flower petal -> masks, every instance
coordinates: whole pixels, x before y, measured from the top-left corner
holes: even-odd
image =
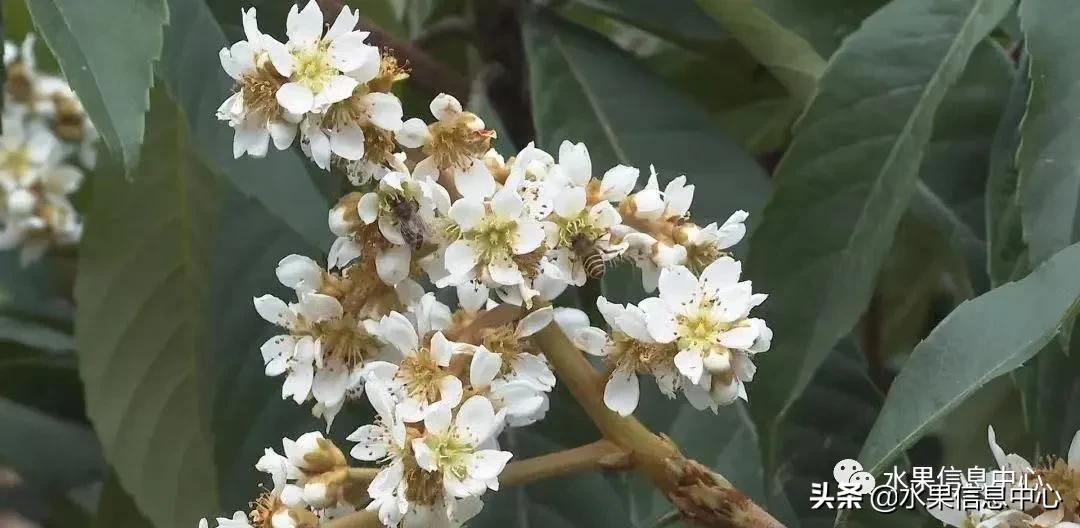
[[[698,289],[698,280],[689,269],[681,266],[661,270],[659,281],[659,295],[672,309],[680,310],[688,306],[695,301]]]
[[[625,199],[633,189],[639,176],[639,170],[633,167],[622,165],[618,165],[605,172],[601,182],[600,190],[602,198],[609,201],[618,202]]]
[[[380,252],[376,256],[376,271],[381,280],[387,284],[391,285],[395,285],[401,282],[407,278],[410,272],[411,256],[411,252],[408,247],[398,246],[393,246]]]
[[[427,142],[428,132],[428,127],[420,118],[411,118],[403,122],[400,129],[396,131],[395,137],[399,144],[407,148],[418,148],[422,146]]]
[[[379,336],[394,346],[404,354],[410,354],[414,353],[418,345],[418,337],[412,323],[403,315],[394,311],[380,319],[378,330]]]
[[[290,82],[281,86],[276,93],[276,98],[279,104],[288,111],[298,115],[302,115],[312,111],[314,104],[314,95],[310,89],[298,83]]]
[[[462,196],[467,197],[486,198],[492,196],[496,190],[496,183],[491,173],[485,164],[480,160],[476,160],[466,169],[455,173],[454,180],[454,184],[457,190]]]
[[[491,449],[477,451],[469,456],[466,463],[466,470],[470,477],[484,481],[497,478],[513,455],[510,452]]]
[[[374,92],[365,96],[364,100],[367,107],[367,112],[369,120],[376,126],[385,130],[396,131],[403,127],[403,110],[400,100],[392,94],[378,92]]]
[[[514,237],[512,250],[514,254],[521,255],[529,253],[537,249],[544,242],[545,234],[543,227],[540,223],[528,218],[520,218],[517,223],[516,237]]]
[[[695,385],[700,382],[704,369],[704,362],[699,352],[692,350],[687,349],[679,351],[675,356],[674,362],[680,373],[690,379]]]
[[[482,199],[478,197],[466,197],[458,200],[450,207],[449,214],[450,218],[460,227],[462,231],[467,231],[478,225],[483,218],[485,213],[485,207]]]
[[[484,346],[480,346],[474,351],[470,366],[470,383],[473,387],[478,388],[488,387],[502,368],[502,359],[500,355],[490,352]]]
[[[363,158],[365,151],[365,138],[363,130],[358,125],[351,125],[342,128],[330,131],[329,137],[331,153],[332,152],[342,158],[349,160],[358,160]]]
[[[478,256],[471,245],[467,242],[463,240],[457,240],[449,245],[445,252],[444,258],[447,271],[452,275],[457,276],[466,276],[474,269],[478,262]]]
[[[335,298],[328,295],[317,293],[309,293],[304,295],[297,309],[300,315],[301,315],[310,322],[318,322],[340,318],[343,314],[343,309],[339,301]]]
[[[633,413],[638,403],[640,389],[637,375],[634,371],[627,369],[616,369],[605,386],[604,397],[605,406],[622,416],[627,416]]]
[[[530,336],[541,330],[550,324],[554,316],[554,310],[549,306],[538,309],[530,313],[523,318],[519,322],[516,328],[516,334],[519,338]]]
[[[472,396],[461,405],[454,420],[453,431],[459,438],[466,441],[475,446],[486,440],[495,427],[495,411],[490,401],[482,396]]]

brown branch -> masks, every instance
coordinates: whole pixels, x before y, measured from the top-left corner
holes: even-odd
[[[556,325],[550,325],[534,337],[563,383],[598,427],[605,438],[629,452],[632,466],[651,480],[679,510],[681,518],[698,526],[708,528],[783,528],[782,524],[738,490],[724,477],[698,462],[683,456],[672,442],[651,432],[634,417],[622,417],[608,409],[603,401],[603,379]]]
[[[612,442],[600,440],[583,446],[521,460],[510,463],[499,477],[500,484],[505,486],[522,485],[547,478],[588,471],[626,469],[628,464],[628,454]]]
[[[369,41],[393,54],[401,62],[407,65],[412,81],[424,89],[433,93],[448,93],[463,101],[467,100],[469,92],[469,82],[464,76],[436,60],[423,50],[411,42],[399,40],[367,18],[362,16],[356,28],[370,33]],[[344,6],[343,0],[316,0],[323,12],[325,21],[334,21]]]

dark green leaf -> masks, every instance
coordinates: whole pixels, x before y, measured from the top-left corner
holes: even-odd
[[[144,116],[149,104],[149,90],[153,83],[153,64],[162,52],[162,26],[169,20],[164,0],[28,0],[28,5],[38,30],[56,55],[65,74],[109,148],[123,160],[126,169],[132,169],[137,161],[144,133]]]
[[[768,382],[751,385],[751,409],[765,443],[767,468],[771,459],[773,430],[838,340],[849,332],[867,305],[882,262],[892,242],[897,225],[916,187],[917,175],[936,112],[948,89],[956,82],[977,43],[992,29],[1011,3],[1007,0],[964,0],[945,5],[933,0],[898,0],[872,15],[837,51],[820,80],[818,93],[796,126],[794,140],[775,174],[776,190],[766,209],[763,221],[751,238],[747,276],[771,296],[762,315],[776,331],[771,351],[761,356],[759,371],[768,374]]]
[[[311,247],[260,204],[232,190],[225,198],[213,243],[210,284],[209,333],[205,346],[211,357],[206,371],[214,389],[211,411],[214,451],[221,493],[222,511],[203,514],[228,513],[243,508],[258,492],[260,484],[268,484],[264,474],[255,471],[254,464],[268,446],[281,451],[281,439],[324,428],[323,422],[312,417],[308,408],[280,398],[282,378],[270,378],[264,375],[260,347],[278,329],[262,319],[253,308],[252,298],[268,293],[287,299],[294,293],[279,285],[273,272],[279,260],[292,252],[318,258],[322,251]],[[344,413],[336,419],[333,431],[335,440],[342,440],[359,425]],[[367,411],[367,404],[354,406]]]
[[[1066,0],[1021,1],[1020,11],[1021,27],[1026,38],[1031,84],[1026,113],[1021,121],[1018,157],[1020,203],[1024,237],[1028,244],[1031,265],[1038,264],[1059,250],[1080,239],[1080,157],[1073,147],[1080,139],[1080,124],[1073,118],[1080,107],[1080,52],[1077,48],[1074,28],[1080,21],[1080,6]]]
[[[753,1],[775,21],[808,41],[821,56],[828,59],[839,46],[844,38],[858,29],[863,20],[888,2],[885,0],[817,0],[810,2],[799,0],[755,0]]]
[[[646,167],[653,163],[661,178],[669,179],[683,174],[696,185],[697,202],[693,211],[699,222],[721,221],[737,209],[756,212],[767,194],[768,184],[764,172],[749,155],[721,131],[707,113],[627,54],[599,36],[582,28],[544,13],[539,13],[527,19],[524,29],[537,142],[539,147],[555,153],[563,140],[582,141],[588,146],[595,170],[599,174],[620,162],[642,168],[644,181]]]
[[[1028,63],[1025,58],[1010,90],[1008,102],[999,122],[992,146],[986,190],[987,268],[991,283],[995,287],[1019,277],[1028,270],[1026,247],[1023,239],[1018,189],[1019,177],[1016,156],[1020,141],[1020,123],[1026,110],[1029,92]]]
[[[1080,243],[1061,251],[1023,279],[1003,286],[962,304],[945,318],[915,350],[892,385],[881,412],[858,458],[871,473],[880,474],[881,470],[923,435],[926,430],[990,380],[1012,371],[1030,359],[1050,341],[1073,315],[1080,300]]]
[[[577,0],[580,4],[612,17],[640,28],[691,49],[702,48],[712,48],[729,37],[726,31],[692,0],[669,0],[661,10],[651,0]]]
[[[14,342],[29,347],[55,351],[69,351],[74,349],[73,337],[44,324],[23,319],[0,315],[0,341]]]
[[[102,476],[102,461],[98,443],[90,429],[51,416],[35,409],[18,404],[5,398],[0,398],[0,427],[4,432],[0,437],[0,464],[12,468],[31,486],[38,489],[65,492],[75,487],[87,484]]]
[[[76,293],[78,309],[76,335],[88,413],[122,484],[158,528],[188,528],[207,512],[216,511],[217,496],[208,409],[209,397],[207,382],[202,378],[210,251],[219,192],[217,179],[194,157],[186,126],[172,101],[160,90],[154,90],[148,137],[138,169],[140,177],[130,184],[116,174],[101,174],[94,181],[96,196],[110,197],[96,202],[89,213],[81,247]]]
[[[825,62],[807,41],[778,23],[752,0],[698,0],[699,5],[722,24],[760,63],[770,70],[777,79],[786,86],[796,100],[805,103],[813,96],[817,81],[825,67]]]
[[[137,507],[130,495],[122,486],[119,479],[114,471],[109,471],[101,490],[97,509],[92,528],[113,528],[120,526],[127,528],[150,528],[154,526]]]

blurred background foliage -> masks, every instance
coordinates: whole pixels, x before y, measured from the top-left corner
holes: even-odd
[[[1080,6],[1053,1],[971,0],[572,0],[541,2],[462,0],[349,0],[396,44],[429,56],[446,68],[431,82],[409,82],[401,95],[407,115],[427,116],[431,96],[453,90],[499,132],[498,149],[508,154],[532,141],[553,152],[564,138],[588,143],[595,167],[655,165],[663,180],[685,173],[697,187],[696,219],[721,222],[736,209],[750,210],[753,235],[737,249],[757,289],[773,294],[764,308],[778,339],[762,360],[747,405],[724,408],[715,418],[664,398],[648,383],[637,413],[647,425],[674,438],[687,454],[714,467],[791,528],[833,526],[834,512],[809,510],[810,482],[828,482],[836,460],[860,457],[865,465],[987,465],[986,426],[993,424],[1003,445],[1023,455],[1062,453],[1080,423],[1080,365],[1070,331],[1080,266],[1065,247],[1078,240],[1077,175],[1060,172],[1077,166],[1074,97],[1080,97],[1080,48],[1066,21],[1080,22]],[[39,67],[55,72],[62,63],[95,119],[115,154],[92,175],[78,202],[88,222],[81,249],[21,269],[13,254],[0,254],[0,480],[0,526],[17,516],[43,526],[189,527],[206,514],[244,508],[260,477],[252,468],[263,448],[322,424],[291,403],[278,400],[276,382],[263,376],[256,349],[272,331],[251,308],[251,297],[274,289],[274,264],[288,253],[320,255],[330,240],[324,214],[343,186],[292,150],[258,161],[232,159],[230,131],[212,115],[231,85],[217,63],[217,49],[241,37],[240,8],[255,6],[264,31],[281,35],[290,2],[279,0],[8,0],[3,3],[4,38],[18,42],[37,25]],[[592,473],[509,489],[494,495],[473,526],[661,526],[672,508],[661,495],[629,475]],[[597,433],[566,392],[556,390],[552,414],[538,426],[514,430],[505,440],[518,458],[591,442]],[[846,522],[869,527],[935,525],[922,511],[882,516],[862,511]],[[641,299],[638,277],[623,269],[610,271],[601,289],[610,299]],[[148,94],[145,126],[112,111],[124,104],[132,88]],[[332,435],[339,440],[367,417],[362,410],[338,418]],[[71,71],[106,63],[114,75],[74,79]],[[1061,309],[1039,287],[1050,276],[1060,281]],[[1037,163],[1052,148],[1066,163],[1058,169]],[[986,294],[1049,261],[1029,280]],[[160,44],[160,51],[125,41],[130,35]],[[93,53],[119,48],[130,61]],[[1032,87],[1028,68],[1048,81]]]

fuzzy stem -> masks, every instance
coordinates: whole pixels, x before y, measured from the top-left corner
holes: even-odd
[[[668,498],[678,508],[681,518],[698,526],[713,528],[784,528],[781,524],[732,485],[726,478],[695,461],[684,457],[670,440],[652,433],[634,417],[622,417],[608,409],[603,401],[604,380],[556,325],[550,325],[533,337],[564,384],[600,430],[604,437],[629,453],[634,468],[648,477]]]
[[[616,445],[606,440],[600,440],[583,446],[566,450],[512,462],[499,477],[500,484],[508,486],[526,484],[542,479],[587,471],[619,469],[625,467],[626,453]]]

